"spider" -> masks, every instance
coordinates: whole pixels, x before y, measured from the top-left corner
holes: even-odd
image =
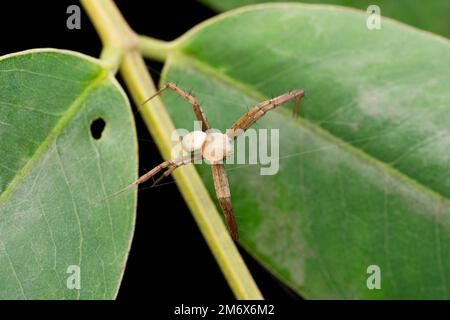
[[[194,96],[173,83],[169,82],[143,103],[144,104],[160,94],[167,89],[173,90],[191,104],[197,120],[201,122],[202,126],[202,131],[193,131],[184,136],[181,141],[182,147],[189,155],[163,162],[139,178],[123,190],[136,186],[144,182],[153,177],[162,170],[167,169],[154,183],[154,185],[169,175],[177,168],[200,159],[206,159],[211,165],[216,195],[228,225],[228,229],[233,239],[238,241],[238,230],[233,212],[231,197],[227,175],[223,163],[225,158],[233,153],[233,140],[243,133],[253,124],[271,110],[294,99],[300,102],[304,95],[304,90],[294,90],[269,100],[259,103],[240,118],[228,129],[226,134],[215,132],[207,132],[211,127],[200,105]],[[294,108],[294,115],[298,114],[300,107],[299,102]]]

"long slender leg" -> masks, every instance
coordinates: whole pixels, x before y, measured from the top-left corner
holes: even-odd
[[[299,100],[304,97],[304,90],[295,90],[290,92],[289,92],[272,99],[262,102],[254,107],[244,115],[235,122],[230,129],[228,133],[231,138],[235,138],[244,132],[253,124],[266,114],[269,111],[273,109],[294,99]],[[299,112],[299,103],[294,109],[294,113]]]
[[[202,122],[202,130],[204,131],[209,130],[210,126],[206,117],[200,105],[192,94],[188,93],[179,87],[175,84],[170,82],[166,84],[153,95],[143,102],[143,104],[147,103],[147,102],[163,92],[164,90],[169,89],[174,91],[190,103],[192,104],[194,112],[196,116],[197,120]]]
[[[188,163],[193,162],[196,160],[201,159],[201,155],[197,155],[195,156],[191,156],[191,158],[189,160],[177,162],[175,163],[160,176],[153,184],[153,186],[157,185],[160,182],[165,178],[167,177],[175,170],[179,167]]]
[[[164,172],[152,185],[152,186],[156,186],[158,184],[164,179],[169,176],[172,172],[180,166],[175,164]]]
[[[212,164],[212,172],[215,188],[216,194],[225,217],[227,221],[229,231],[234,241],[238,240],[238,230],[237,226],[233,212],[230,192],[227,175],[223,164]]]
[[[181,157],[176,159],[168,160],[160,164],[145,174],[143,175],[134,182],[133,183],[134,185],[138,185],[146,181],[152,177],[165,168],[169,167],[170,166],[174,166],[177,168],[181,166],[189,163],[193,161],[194,159],[193,155],[189,155],[187,156]]]
[[[164,162],[163,162],[145,174],[140,177],[135,181],[124,188],[118,191],[107,197],[108,198],[114,197],[134,187],[135,187],[151,178],[162,170],[170,166],[175,166],[175,164],[177,169],[180,166],[191,162],[192,156],[190,155],[188,156],[183,157],[176,159],[168,160]]]

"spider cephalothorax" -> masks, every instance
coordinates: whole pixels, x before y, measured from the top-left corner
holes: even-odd
[[[202,131],[194,131],[189,133],[182,138],[182,148],[190,154],[179,158],[166,161],[157,166],[151,170],[134,182],[124,190],[144,182],[153,177],[163,169],[168,168],[155,182],[155,184],[172,173],[177,168],[183,165],[193,162],[198,159],[205,159],[211,164],[214,183],[217,197],[228,224],[229,230],[234,240],[238,240],[238,232],[233,212],[230,193],[227,176],[224,168],[223,161],[225,158],[233,153],[233,140],[243,133],[267,112],[277,107],[294,99],[300,101],[304,96],[304,90],[294,90],[272,99],[262,102],[251,109],[247,113],[237,120],[225,134],[217,132],[209,132],[210,126],[208,121],[195,97],[185,91],[173,83],[168,83],[143,103],[145,103],[166,89],[170,89],[174,91],[191,103],[195,114],[198,121],[202,122]],[[297,104],[294,113],[298,113],[300,104]]]

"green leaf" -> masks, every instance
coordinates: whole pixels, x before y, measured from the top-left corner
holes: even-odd
[[[241,233],[241,244],[273,273],[306,298],[447,298],[450,290],[450,260],[446,258],[450,250],[450,122],[449,75],[450,45],[446,39],[431,35],[392,21],[385,20],[381,30],[367,30],[365,14],[342,8],[293,4],[284,4],[245,8],[222,15],[198,26],[174,43],[168,56],[161,82],[176,81],[183,87],[194,91],[213,127],[224,130],[256,103],[296,88],[303,88],[306,93],[300,120],[292,118],[290,104],[269,113],[253,127],[280,129],[279,171],[275,176],[260,175],[260,165],[227,165],[233,203]],[[173,93],[164,93],[163,98],[177,127],[192,130],[194,117],[191,106]],[[369,290],[366,284],[370,264],[381,267],[381,290]],[[197,167],[214,199],[215,194],[209,166],[202,165]]]
[[[450,37],[450,21],[448,17],[450,10],[450,1],[446,0],[435,0],[426,2],[419,0],[325,0],[296,0],[294,1],[305,3],[320,3],[347,6],[359,9],[366,11],[370,5],[377,5],[380,7],[382,16],[390,17],[428,31]],[[200,0],[205,4],[219,11],[223,11],[247,5],[269,2],[264,0],[229,0],[225,1],[217,0]],[[270,2],[286,2],[283,0],[273,0]]]
[[[106,201],[103,198],[124,186],[137,176],[137,148],[134,125],[127,98],[109,71],[96,60],[73,52],[46,49],[27,51],[2,57],[0,61],[0,150],[2,155],[0,163],[0,299],[110,299],[116,296],[124,269],[134,227],[136,196],[134,192]],[[91,135],[91,122],[102,118],[106,125],[98,140]],[[76,285],[77,269],[69,266],[80,266],[80,290],[68,288],[67,283]]]

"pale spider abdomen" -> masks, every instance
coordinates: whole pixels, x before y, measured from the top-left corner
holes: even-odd
[[[222,160],[233,153],[234,150],[233,145],[233,141],[227,135],[216,132],[208,133],[204,142],[201,149],[201,153],[204,158],[209,161],[213,163],[218,162]]]
[[[185,135],[182,140],[182,146],[185,151],[189,152],[193,152],[199,150],[202,146],[206,139],[207,135],[205,132],[199,131],[194,131]]]

